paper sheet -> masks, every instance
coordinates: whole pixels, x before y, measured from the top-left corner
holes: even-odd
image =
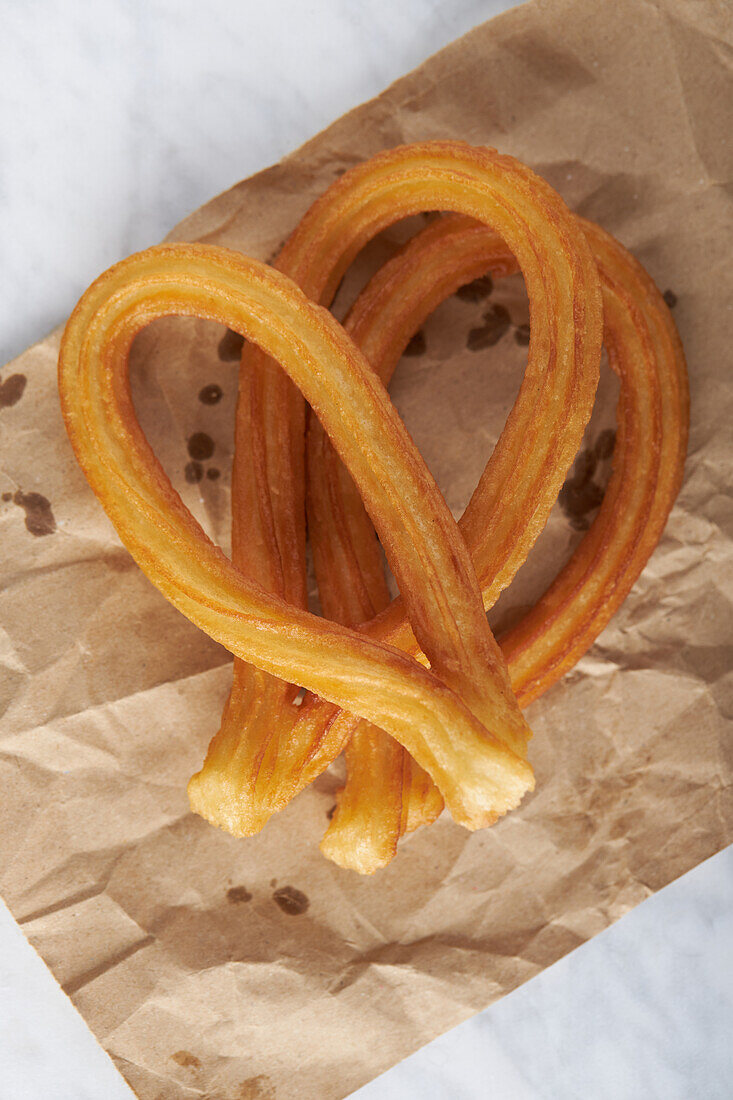
[[[317,851],[337,781],[326,774],[251,841],[234,840],[189,813],[185,788],[215,730],[231,676],[229,656],[170,607],[132,563],[76,466],[61,422],[55,380],[58,332],[3,369],[0,390],[0,522],[2,526],[0,891],[31,940],[141,1099],[336,1100],[541,970],[731,840],[730,719],[733,712],[733,418],[731,241],[733,178],[733,21],[728,5],[711,0],[558,0],[527,4],[485,24],[337,123],[280,164],[240,184],[188,218],[170,238],[207,240],[267,259],[335,174],[384,147],[430,137],[459,137],[517,155],[546,177],[576,210],[600,222],[634,251],[669,297],[688,357],[692,399],[691,437],[685,482],[662,543],[623,608],[576,670],[530,709],[537,792],[492,829],[470,835],[445,818],[406,841],[392,865],[368,880],[338,869]],[[393,396],[456,514],[466,502],[520,384],[527,317],[521,282],[514,278],[479,300],[450,299],[425,326],[422,353],[404,358],[394,383]],[[157,323],[136,342],[132,374],[141,420],[185,500],[226,546],[236,350],[216,326],[177,320]],[[496,615],[504,617],[539,593],[567,556],[589,516],[559,509]],[[614,385],[605,377],[588,440],[613,425]],[[198,431],[212,438],[214,454],[195,468],[186,443]],[[466,345],[475,329],[502,331],[480,351]],[[224,392],[214,405],[198,397],[211,384]],[[374,247],[389,255],[395,234]],[[608,462],[592,476],[603,486]]]

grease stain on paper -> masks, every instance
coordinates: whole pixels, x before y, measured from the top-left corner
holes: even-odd
[[[24,392],[27,382],[26,376],[22,374],[12,374],[4,381],[0,381],[0,408],[4,408],[11,407],[19,402]]]
[[[249,902],[253,896],[251,892],[243,885],[235,886],[227,890],[227,901],[231,904],[236,904]]]
[[[594,446],[595,457],[599,460],[605,460],[611,457],[614,450],[616,438],[616,430],[610,428],[602,431],[599,435]]]
[[[189,437],[187,445],[188,454],[192,460],[199,462],[204,461],[212,457],[215,449],[215,443],[208,434],[204,432],[197,432]]]
[[[593,447],[580,452],[576,460],[572,474],[563,485],[558,498],[562,509],[574,530],[586,531],[590,525],[590,516],[602,503],[605,491],[604,487],[595,480],[599,462],[609,459],[613,452],[616,434],[613,429],[607,429],[600,433]]]
[[[23,509],[25,513],[25,526],[30,533],[37,537],[48,536],[56,531],[56,523],[50,503],[46,497],[36,492],[24,493],[19,489],[12,497],[14,503]]]
[[[417,331],[410,340],[404,350],[403,355],[409,357],[418,357],[423,355],[427,348],[425,336],[421,329]]]
[[[217,352],[220,360],[227,362],[231,362],[238,361],[241,357],[242,350],[244,343],[244,337],[229,328],[219,342]]]
[[[187,449],[191,459],[184,468],[184,476],[187,483],[194,484],[201,482],[205,476],[210,481],[217,481],[222,473],[217,467],[204,468],[203,463],[212,457],[216,448],[213,440],[206,432],[196,432],[190,436],[187,442]]]
[[[217,383],[212,383],[205,386],[199,391],[198,398],[202,404],[211,406],[219,403],[223,396],[223,390]]]
[[[201,481],[204,475],[204,469],[200,462],[195,461],[191,461],[184,467],[184,476],[187,483],[194,484]]]
[[[576,472],[566,481],[561,490],[558,498],[562,509],[574,529],[580,531],[588,530],[590,524],[589,514],[599,506],[603,499],[603,490],[592,481],[583,470],[585,464],[582,460],[588,456],[589,452],[581,452],[576,464]]]
[[[493,280],[491,275],[487,274],[476,279],[460,287],[456,292],[456,297],[463,301],[471,303],[480,302],[490,295],[493,289]]]
[[[530,328],[529,324],[521,324],[517,326],[514,334],[514,338],[517,345],[522,346],[528,346],[530,341]]]
[[[196,1056],[185,1050],[180,1050],[171,1055],[171,1059],[179,1065],[185,1068],[198,1069],[201,1067],[201,1062]]]
[[[279,907],[286,915],[293,916],[301,915],[306,912],[310,903],[308,897],[301,891],[292,886],[286,885],[274,891],[273,895],[273,899]]]
[[[466,346],[469,351],[479,351],[493,346],[499,342],[511,326],[510,316],[506,308],[498,303],[488,309],[483,315],[483,324],[470,330],[468,334]]]
[[[103,559],[106,566],[114,572],[119,573],[130,571],[137,565],[133,559],[126,550],[122,549],[105,554]]]
[[[238,1093],[236,1094],[237,1100],[275,1100],[276,1095],[274,1086],[270,1077],[265,1074],[259,1074],[245,1080],[242,1084]]]

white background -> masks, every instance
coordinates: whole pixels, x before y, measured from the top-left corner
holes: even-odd
[[[499,0],[207,0],[2,0],[0,43],[0,363],[63,321],[86,284],[111,262],[160,238],[185,214],[239,179],[269,164],[472,26],[510,5]],[[446,1098],[629,1100],[720,1100],[733,1096],[733,991],[733,852],[728,850],[684,877],[539,977],[355,1094],[362,1100],[434,1100]],[[0,906],[0,1100],[130,1100],[131,1094],[5,911]]]

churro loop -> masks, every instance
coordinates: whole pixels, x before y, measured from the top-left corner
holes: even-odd
[[[85,294],[67,326],[60,355],[59,381],[66,424],[79,462],[134,558],[172,603],[235,654],[233,690],[203,767],[188,786],[193,809],[237,835],[251,835],[346,748],[347,780],[321,849],[340,865],[368,874],[392,859],[401,836],[435,819],[445,803],[456,820],[471,829],[490,824],[534,786],[526,751],[530,732],[519,708],[538,697],[583,655],[624,600],[660,537],[681,482],[687,440],[688,396],[684,357],[669,311],[651,279],[618,242],[593,224],[572,216],[551,188],[514,159],[456,142],[430,142],[385,153],[343,175],[307,213],[272,268],[208,245],[165,246],[139,254],[107,271]],[[522,270],[532,321],[527,368],[517,399],[458,528],[384,391],[407,342],[439,301],[487,270],[498,277]],[[226,324],[249,340],[242,357],[233,482],[233,561],[210,542],[175,492],[139,428],[130,397],[127,358],[133,336],[149,320],[184,313]],[[535,606],[496,644],[484,615],[526,559],[549,514],[582,439],[596,388],[602,330],[611,366],[621,379],[613,473],[598,515],[571,558]],[[340,327],[325,309],[355,253],[381,228],[422,209],[458,211],[434,221],[376,274]],[[307,486],[310,537],[325,620],[306,612],[304,503]],[[377,533],[403,595],[389,601]],[[306,400],[312,410],[305,459]]]

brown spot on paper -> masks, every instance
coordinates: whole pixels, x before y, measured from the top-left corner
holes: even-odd
[[[410,340],[403,353],[407,357],[418,357],[423,355],[426,350],[426,340],[423,332],[420,329]]]
[[[595,452],[590,450],[582,450],[578,455],[575,462],[573,474],[575,480],[580,484],[584,484],[592,479],[595,472],[597,463]]]
[[[484,324],[469,331],[466,347],[472,351],[479,351],[495,345],[502,338],[509,328],[511,323],[509,314],[504,306],[498,304],[490,307],[483,315]]]
[[[590,525],[589,514],[599,507],[603,499],[604,490],[592,480],[596,469],[597,457],[594,451],[585,450],[578,454],[572,476],[567,479],[559,494],[559,503],[575,530],[586,530]]]
[[[273,895],[273,899],[283,912],[291,916],[301,915],[306,912],[310,904],[307,896],[301,891],[289,885],[276,889]]]
[[[185,1068],[196,1069],[201,1068],[201,1062],[196,1056],[185,1050],[180,1050],[171,1055],[171,1059],[179,1065]]]
[[[25,524],[28,531],[36,537],[42,537],[54,533],[56,529],[56,523],[49,500],[37,492],[24,493],[18,489],[13,496],[13,502],[25,511]]]
[[[463,301],[474,303],[484,300],[493,291],[493,281],[491,276],[487,274],[476,279],[459,288],[456,293],[456,297]]]
[[[227,362],[234,362],[240,359],[244,342],[244,338],[238,333],[228,329],[220,341],[217,350],[220,360]]]
[[[217,384],[213,383],[203,387],[199,392],[198,398],[201,403],[207,405],[215,405],[221,401],[223,394],[223,389]]]
[[[238,885],[227,890],[227,901],[232,904],[237,904],[249,902],[253,896],[251,892],[243,885]]]
[[[113,551],[104,556],[105,565],[114,572],[120,573],[129,571],[137,566],[134,560],[124,549],[117,551]]]
[[[207,479],[214,481],[220,477],[220,469],[212,467],[207,470],[206,475]]]
[[[610,458],[614,451],[616,436],[616,431],[613,429],[606,429],[599,434],[594,447],[596,457],[600,460],[604,460]]]
[[[517,326],[514,334],[514,338],[517,345],[522,346],[528,346],[530,341],[530,328],[529,324],[521,324]]]
[[[195,461],[203,461],[212,457],[215,449],[215,444],[209,435],[204,432],[196,432],[189,438],[187,446],[188,452],[191,458]]]
[[[270,1077],[265,1074],[259,1074],[244,1081],[237,1095],[237,1100],[275,1100],[276,1093]]]
[[[2,501],[7,502],[11,501],[13,496],[12,492],[4,492],[2,495]]]
[[[198,462],[189,462],[186,466],[184,470],[185,479],[190,485],[201,481],[204,475],[204,471],[202,465]]]
[[[590,526],[589,514],[600,500],[596,501],[596,497],[593,487],[589,490],[579,488],[567,482],[561,491],[559,498],[560,504],[572,527],[579,531],[586,531]],[[599,499],[602,499],[602,492]]]
[[[26,376],[22,374],[12,374],[4,382],[0,382],[0,408],[10,407],[16,404],[21,398],[24,392],[26,386],[27,380]]]
[[[666,289],[663,294],[663,298],[668,307],[671,309],[677,304],[677,295],[670,289]]]

